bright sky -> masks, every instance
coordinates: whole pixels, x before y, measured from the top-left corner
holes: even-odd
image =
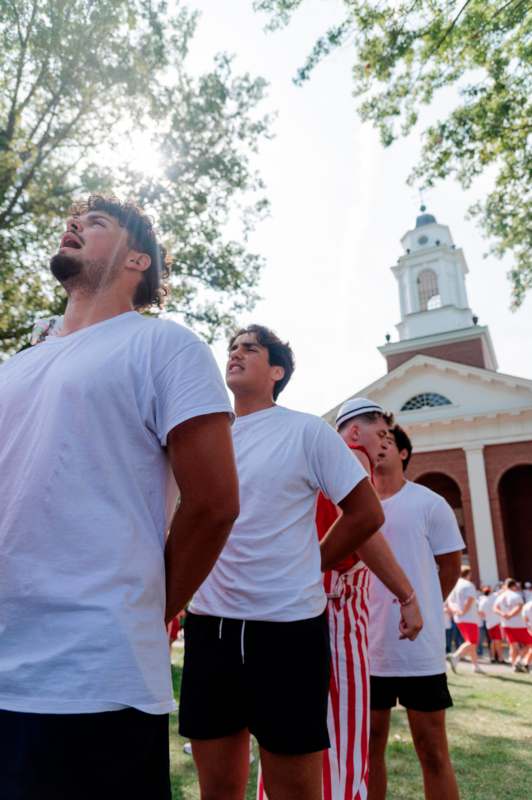
[[[272,205],[272,215],[252,236],[251,247],[267,259],[259,290],[263,299],[242,322],[256,321],[274,328],[281,337],[291,340],[298,364],[291,382],[280,398],[283,405],[320,414],[385,373],[385,362],[375,347],[382,344],[387,331],[397,340],[394,326],[399,320],[399,303],[395,280],[389,269],[402,253],[400,237],[414,225],[419,203],[417,192],[404,183],[419,151],[419,131],[384,151],[373,128],[359,122],[351,94],[350,51],[336,52],[303,88],[294,87],[291,80],[316,38],[334,21],[334,11],[341,12],[340,0],[307,0],[286,31],[264,33],[265,18],[252,12],[250,0],[194,0],[202,15],[190,63],[194,68],[207,68],[214,52],[224,50],[236,54],[235,70],[264,76],[270,84],[267,106],[278,113],[274,140],[263,145],[258,162]],[[470,271],[467,282],[470,306],[482,324],[489,324],[500,371],[532,378],[532,298],[516,313],[509,312],[510,288],[505,276],[511,263],[481,257],[488,247],[474,221],[464,219],[468,207],[481,190],[468,194],[450,180],[425,196],[428,209],[441,223],[448,224],[456,245],[463,248]],[[225,362],[225,345],[215,347],[221,368]],[[434,108],[433,114],[444,113],[445,97]]]

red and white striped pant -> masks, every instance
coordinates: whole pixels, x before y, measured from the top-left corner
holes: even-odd
[[[347,573],[339,574],[334,572],[330,574],[330,594],[328,602],[328,618],[331,647],[331,675],[328,711],[328,725],[331,748],[323,752],[323,800],[366,800],[368,789],[369,759],[369,677],[368,654],[368,596],[369,570],[359,562]],[[257,800],[267,800],[259,770]]]

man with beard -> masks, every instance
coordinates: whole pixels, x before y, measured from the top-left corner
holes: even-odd
[[[0,370],[0,795],[11,800],[114,799],[118,797],[170,799],[168,756],[168,712],[174,709],[165,622],[176,615],[211,569],[238,513],[238,490],[230,430],[231,410],[226,391],[208,347],[190,331],[172,322],[142,316],[136,311],[159,300],[165,257],[148,217],[132,204],[98,196],[75,208],[50,268],[69,296],[64,317],[51,336],[11,358]],[[178,482],[181,503],[174,515]]]

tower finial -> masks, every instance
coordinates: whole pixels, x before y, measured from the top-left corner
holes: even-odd
[[[422,188],[419,189],[420,209],[421,213],[424,213],[426,210],[426,206],[424,200],[424,195],[423,197],[424,189]]]

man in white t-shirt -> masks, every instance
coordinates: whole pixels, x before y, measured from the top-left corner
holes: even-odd
[[[510,578],[505,581],[503,590],[499,595],[494,605],[494,610],[501,618],[501,625],[504,636],[509,644],[511,665],[516,673],[524,670],[522,663],[522,657],[529,644],[528,633],[522,615],[522,610],[524,605],[522,596],[517,590],[517,582]]]
[[[249,767],[249,733],[259,742],[264,787],[270,799],[322,800],[322,751],[329,746],[327,723],[330,657],[323,572],[357,549],[383,523],[382,509],[365,471],[335,431],[323,419],[277,406],[275,402],[294,370],[292,349],[266,327],[254,325],[239,331],[230,341],[226,378],[235,399],[236,420],[233,435],[240,485],[240,515],[215,568],[191,600],[185,634],[185,657],[180,705],[180,733],[191,740],[203,798],[244,799]],[[320,490],[342,508],[343,514],[319,543],[315,520],[316,496]]]
[[[477,606],[477,590],[475,585],[471,580],[471,568],[464,564],[461,569],[461,575],[447,599],[447,605],[452,611],[454,620],[464,640],[460,646],[453,654],[449,654],[447,658],[454,672],[458,671],[457,666],[461,658],[469,656],[473,665],[473,673],[484,674],[478,663],[477,647],[479,639],[479,627],[480,619]]]
[[[485,621],[487,633],[489,641],[490,653],[492,663],[504,663],[504,658],[502,636],[500,625],[500,617],[493,611],[493,607],[498,595],[488,586],[484,586],[481,591],[481,595],[478,600],[478,610],[480,618]]]
[[[442,602],[457,579],[461,551],[464,545],[453,511],[442,497],[425,487],[405,479],[404,474],[412,452],[411,440],[400,426],[396,425],[389,432],[389,447],[381,455],[375,470],[375,485],[383,505],[385,520],[382,530],[398,562],[408,575],[416,593],[423,615],[424,627],[414,642],[402,641],[396,633],[400,610],[397,600],[375,576],[371,576],[369,596],[370,603],[369,656],[371,679],[371,712],[369,800],[385,800],[387,787],[386,756],[391,710],[398,702],[406,708],[415,748],[422,768],[426,798],[458,799],[458,789],[448,750],[444,710],[452,705],[445,672],[445,636]]]
[[[208,347],[188,330],[172,322],[141,316],[136,309],[152,305],[159,297],[165,256],[148,217],[139,208],[97,195],[74,208],[50,268],[69,296],[64,317],[53,333],[0,366],[0,786],[2,798],[29,800],[145,798],[170,799],[168,732],[168,712],[174,709],[165,621],[174,617],[210,570],[238,513],[238,489],[230,429],[232,412],[222,380]],[[182,500],[175,514],[178,481]]]
[[[523,661],[525,667],[530,671],[532,664],[532,599],[524,604],[522,611],[522,617],[526,627],[528,639],[528,650]]]

